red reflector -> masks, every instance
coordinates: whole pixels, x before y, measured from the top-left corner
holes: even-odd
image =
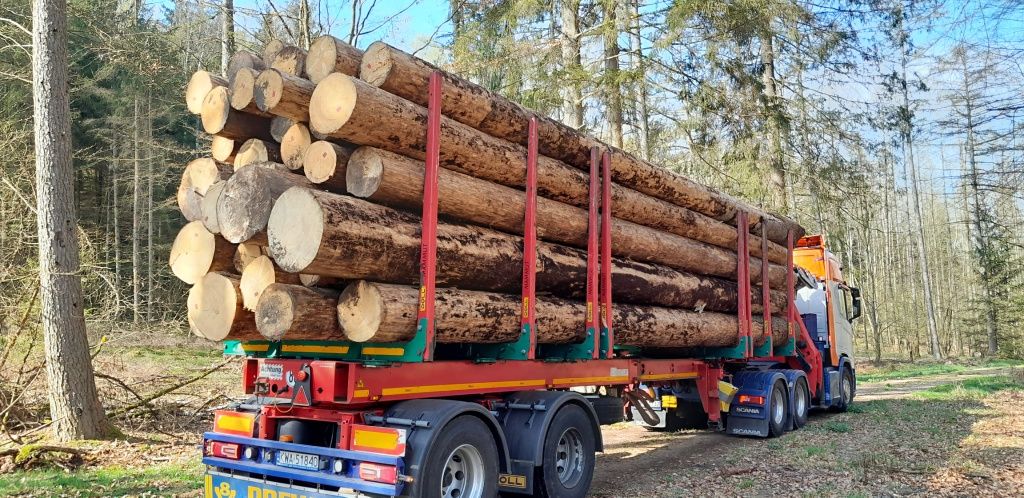
[[[740,395],[738,398],[738,403],[742,404],[753,405],[763,405],[765,401],[765,396]]]
[[[236,443],[227,443],[215,441],[208,441],[206,446],[207,454],[217,457],[238,460],[241,455],[241,446]]]
[[[392,484],[396,484],[398,479],[397,467],[393,466],[376,464],[363,462],[359,464],[359,477],[364,480]]]

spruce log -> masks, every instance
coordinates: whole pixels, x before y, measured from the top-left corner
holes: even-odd
[[[262,54],[262,57],[265,67],[271,67],[272,63],[279,52],[286,47],[286,44],[280,40],[274,39],[268,42],[264,47]]]
[[[256,258],[244,267],[240,281],[240,289],[243,299],[243,308],[254,312],[259,299],[265,289],[273,283],[301,284],[298,274],[283,272],[276,267],[270,258],[264,255]]]
[[[303,169],[306,176],[311,182],[317,184],[323,189],[338,193],[346,193],[346,167],[353,153],[353,148],[340,145],[327,141],[322,140],[313,143],[307,148],[303,161]]]
[[[194,284],[204,275],[210,272],[224,271],[232,268],[232,258],[235,252],[235,245],[208,231],[200,221],[192,221],[184,226],[178,233],[172,245],[169,256],[169,263],[173,274],[185,283]]]
[[[186,167],[186,170],[190,176],[192,186],[201,196],[206,194],[208,188],[216,182],[225,180],[230,176],[232,169],[230,165],[224,163],[220,163],[210,158],[197,158],[189,163]]]
[[[330,35],[325,35],[314,40],[310,46],[306,59],[306,72],[309,78],[313,83],[317,83],[332,73],[338,72],[352,76],[358,76],[360,68],[360,62],[363,55],[362,51]]]
[[[206,97],[210,91],[217,87],[227,87],[228,81],[221,76],[201,70],[194,73],[191,77],[186,87],[185,96],[186,105],[189,111],[194,114],[200,114]]]
[[[242,69],[251,69],[257,71],[261,71],[267,67],[264,61],[257,55],[251,52],[245,50],[241,50],[232,55],[227,66],[226,75],[229,82],[233,81],[235,75]]]
[[[305,78],[306,74],[305,70],[306,50],[288,44],[275,54],[270,67],[278,70],[293,76]]]
[[[253,313],[243,309],[238,277],[217,273],[209,273],[204,276],[190,289],[187,300],[188,319],[192,333],[212,341],[235,340],[248,340],[263,339],[256,328],[255,317]]]
[[[310,123],[314,130],[356,144],[373,146],[420,160],[424,159],[426,111],[423,107],[344,75],[332,74],[317,85],[310,103]],[[526,148],[491,136],[443,116],[441,128],[441,165],[445,168],[511,187],[522,188],[525,182]],[[724,244],[723,251],[735,251],[736,230],[686,209],[613,183],[612,188],[612,209],[615,217],[696,240]],[[564,163],[545,156],[538,156],[538,193],[543,197],[584,208],[588,207],[588,175]],[[772,243],[771,258],[778,264],[785,264],[786,251]],[[751,254],[760,255],[760,238],[751,237]],[[717,229],[716,235],[707,233],[709,226]]]
[[[420,222],[416,216],[355,198],[301,188],[292,188],[280,196],[272,211],[267,230],[271,255],[284,271],[323,275],[345,279],[370,279],[388,283],[411,284],[419,282]],[[437,286],[516,293],[521,285],[522,258],[521,238],[480,227],[439,222]],[[660,266],[613,258],[612,295],[618,301],[685,308],[735,311],[737,298],[735,282],[699,277]],[[543,242],[538,244],[537,291],[577,299],[584,294],[586,267],[585,251]],[[772,293],[773,309],[780,310],[784,304],[784,293]],[[760,290],[752,293],[754,302],[760,303]]]
[[[273,142],[254,138],[245,141],[236,155],[232,170],[236,171],[244,167],[255,163],[270,162],[280,163],[282,160],[282,155],[281,146]]]
[[[289,169],[294,171],[299,170],[303,167],[304,158],[306,150],[311,144],[311,137],[308,129],[306,125],[302,123],[296,122],[286,132],[282,138],[281,145],[281,151],[284,163]]]
[[[309,121],[309,102],[315,87],[313,83],[306,79],[291,75],[276,69],[267,69],[260,73],[255,83],[255,102],[259,109],[273,115],[286,117],[295,121],[304,122]]]
[[[297,122],[287,117],[275,116],[271,119],[271,134],[274,140],[279,143],[283,140],[284,135],[290,127]]]
[[[264,338],[274,341],[300,336],[312,340],[344,340],[338,321],[335,307],[339,292],[326,289],[315,289],[298,285],[275,283],[265,289],[257,304],[256,315],[257,328]]]
[[[230,105],[230,101],[227,88],[223,87],[217,87],[209,92],[202,106],[201,119],[205,131],[212,135],[219,135],[231,139],[244,141],[250,138],[271,139],[269,131],[269,119],[264,117],[233,110]]]
[[[214,234],[220,234],[219,218],[217,214],[217,206],[221,192],[227,181],[218,181],[209,187],[206,193],[202,198],[200,205],[201,211],[201,220],[205,228],[210,232]]]
[[[710,245],[619,219],[613,217],[613,254],[625,258],[666,265],[679,270],[728,278],[736,273],[737,255]],[[512,234],[522,233],[525,208],[525,194],[521,191],[452,171],[441,169],[438,179],[438,208],[440,212],[477,225],[496,228]],[[423,167],[420,162],[375,148],[361,147],[355,151],[349,161],[346,174],[346,183],[351,194],[375,202],[414,211],[422,207]],[[587,246],[588,214],[586,210],[540,197],[537,204],[537,222],[538,236],[546,240],[583,248]],[[771,273],[773,288],[785,285],[785,268],[773,265]],[[751,259],[753,280],[757,282],[760,277],[760,260]]]
[[[201,219],[202,215],[201,205],[203,197],[198,194],[193,186],[190,173],[187,167],[184,171],[176,193],[176,201],[179,209],[185,219],[190,222]]]
[[[230,83],[229,89],[230,103],[232,109],[250,114],[266,117],[272,116],[271,114],[260,109],[257,105],[255,99],[255,87],[259,72],[250,68],[240,68]]]
[[[325,277],[320,275],[308,274],[299,274],[299,279],[301,284],[308,287],[329,287],[337,285],[343,282],[341,279],[330,277]]]
[[[214,135],[211,141],[211,155],[214,160],[229,164],[233,163],[235,155],[243,142],[220,136]]]
[[[762,219],[768,231],[769,240],[781,244],[786,243],[786,231],[794,228],[797,237],[803,235],[803,228],[791,220],[771,214],[663,168],[641,160],[619,149],[613,149],[611,175],[614,182],[648,195],[697,212],[717,220],[735,225],[737,212],[744,209],[749,213],[755,233],[761,233],[756,223]],[[469,81],[442,71],[444,90],[442,97],[442,114],[490,135],[522,145],[526,144],[529,119],[534,113]],[[422,106],[426,106],[430,74],[438,68],[424,61],[381,42],[375,42],[366,50],[361,63],[360,78],[372,85]],[[589,167],[589,151],[591,147],[609,147],[595,139],[554,120],[538,116],[538,148],[540,153],[586,171]]]
[[[227,182],[221,194],[217,209],[222,236],[228,240],[237,243],[250,239],[265,229],[274,202],[283,192],[294,186],[313,186],[304,176],[293,174],[283,165],[275,163],[255,163],[236,172]]]
[[[268,254],[265,237],[264,236],[261,244],[258,236],[251,240],[238,244],[232,262],[234,267],[238,274],[242,274],[247,266],[253,261],[260,257]]]

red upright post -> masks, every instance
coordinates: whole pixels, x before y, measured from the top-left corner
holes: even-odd
[[[744,357],[752,356],[752,348],[751,331],[752,327],[750,274],[748,213],[741,211],[737,214],[737,266],[738,312],[739,336],[745,345]]]
[[[787,306],[786,315],[789,326],[789,340],[794,340],[797,334],[795,322],[800,319],[796,311],[795,304],[795,285],[794,262],[794,234],[793,230],[789,230],[787,236],[787,248],[788,252],[787,263],[787,277],[786,281],[787,297]]]
[[[768,242],[767,233],[764,223],[762,223],[761,238],[761,274],[763,321],[764,333],[767,337],[768,344],[774,348],[775,346],[772,341],[773,334],[771,304],[771,294],[769,278]],[[769,350],[768,356],[772,355],[773,351]]]
[[[435,71],[430,77],[429,90],[426,155],[422,216],[420,271],[420,300],[418,314],[418,323],[421,330],[425,332],[425,344],[423,354],[423,361],[432,361],[434,352],[435,286],[436,273],[438,184],[442,82],[440,72]]]
[[[612,219],[611,212],[612,208],[611,199],[610,152],[606,150],[602,157],[602,190],[601,213],[601,277],[600,284],[602,325],[607,339],[607,345],[606,358],[613,358],[614,337],[612,322],[611,275]]]
[[[599,168],[601,157],[599,149],[595,147],[591,149],[589,197],[588,244],[587,248],[586,317],[585,327],[587,331],[592,334],[593,346],[592,355],[595,359],[599,357],[600,339],[597,320],[595,316],[595,305],[598,300],[598,269],[599,265],[598,242],[599,229],[598,220],[598,211],[600,195]]]
[[[521,332],[529,334],[529,348],[527,352],[527,359],[535,359],[536,351],[536,319],[535,315],[536,281],[536,221],[537,187],[537,118],[532,116],[529,123],[526,189],[526,200],[524,224],[524,258],[523,271]]]

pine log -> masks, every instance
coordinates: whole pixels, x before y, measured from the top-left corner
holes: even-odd
[[[235,245],[216,235],[209,232],[200,221],[192,221],[184,226],[178,233],[172,245],[169,256],[169,264],[174,275],[184,282],[190,284],[195,284],[201,277],[209,272],[224,271],[232,268],[232,258],[235,251]]]
[[[274,140],[279,143],[283,140],[284,135],[290,127],[296,123],[294,120],[280,116],[274,116],[271,120],[271,134]]]
[[[679,270],[721,277],[735,276],[737,256],[717,247],[619,219],[613,218],[613,254],[625,258],[666,265]],[[438,212],[478,225],[496,228],[513,234],[522,233],[525,208],[525,194],[521,191],[452,171],[441,169],[438,179]],[[413,210],[421,209],[423,186],[423,167],[420,162],[375,148],[361,147],[355,151],[349,161],[346,174],[346,183],[351,194],[378,203]],[[537,222],[538,236],[546,240],[583,248],[587,246],[588,214],[586,210],[540,197],[537,204]],[[772,265],[770,275],[774,287],[779,288],[785,284],[785,267]],[[753,280],[757,283],[760,273],[760,260],[751,259]]]
[[[280,196],[272,211],[267,230],[271,255],[284,271],[323,275],[344,279],[371,279],[387,283],[410,284],[419,283],[420,222],[416,216],[351,197],[294,187]],[[522,257],[521,238],[479,227],[449,223],[438,223],[437,286],[500,292],[517,292],[521,286]],[[612,295],[618,301],[685,308],[735,311],[737,298],[736,283],[692,275],[660,266],[613,258]],[[585,251],[542,242],[538,244],[537,291],[570,298],[583,296],[586,270]],[[784,298],[782,293],[772,293],[773,309],[782,309]],[[760,303],[759,290],[752,293],[754,301]]]
[[[243,309],[238,277],[217,273],[209,273],[204,276],[190,289],[187,300],[188,319],[192,333],[212,341],[235,340],[248,340],[263,339],[256,327],[254,314]]]
[[[257,55],[249,51],[241,50],[232,55],[227,66],[226,75],[229,82],[233,82],[235,76],[241,69],[251,69],[257,71],[261,71],[267,67],[264,61]]]
[[[344,340],[338,321],[335,307],[339,292],[326,289],[315,289],[298,285],[275,283],[265,289],[257,304],[256,315],[257,328],[264,338],[274,341],[300,336],[312,340]]]
[[[244,267],[240,281],[240,289],[243,299],[243,308],[254,312],[260,297],[265,289],[273,283],[301,284],[298,274],[284,272],[278,269],[271,259],[265,255],[256,258]]]
[[[302,123],[296,122],[286,132],[282,138],[281,145],[281,150],[283,158],[283,163],[291,170],[295,171],[300,170],[303,166],[304,157],[307,149],[311,143],[311,137],[308,129],[306,125]]]
[[[201,220],[205,228],[210,232],[214,234],[220,234],[219,218],[217,214],[217,207],[220,195],[227,181],[218,181],[209,187],[206,193],[202,198],[200,205],[201,213]]]
[[[261,110],[277,116],[283,116],[299,122],[309,122],[309,101],[316,86],[309,80],[288,74],[283,71],[275,69],[267,69],[260,73],[256,80],[254,93],[256,105]]]
[[[291,45],[287,45],[275,54],[270,67],[293,76],[306,78],[305,65],[307,51]]]
[[[232,164],[237,153],[243,142],[220,136],[214,135],[211,141],[211,155],[214,160],[228,164]]]
[[[208,188],[216,182],[225,180],[230,176],[232,169],[230,165],[224,163],[220,163],[210,158],[199,158],[192,161],[186,166],[186,170],[190,176],[192,186],[201,197],[206,194]]]
[[[286,47],[286,44],[280,40],[273,39],[266,44],[262,53],[262,57],[265,67],[271,67],[272,63],[279,52]]]
[[[331,277],[327,277],[319,275],[309,274],[299,274],[299,279],[301,284],[308,287],[329,287],[341,284],[343,280]]]
[[[293,174],[282,165],[275,163],[256,163],[237,171],[227,182],[221,194],[217,210],[222,236],[228,240],[237,243],[251,238],[265,229],[274,202],[284,191],[294,186],[313,186],[304,176]]]
[[[270,162],[280,163],[282,160],[282,155],[281,146],[273,142],[254,138],[245,141],[236,155],[232,170],[236,171],[244,167],[255,163]]]
[[[332,73],[338,72],[352,76],[358,76],[360,68],[360,62],[363,55],[362,51],[330,35],[325,35],[314,40],[310,46],[306,60],[306,71],[309,78],[313,83],[317,83]]]
[[[422,107],[342,74],[332,74],[318,84],[310,102],[310,123],[314,130],[356,144],[373,146],[420,160],[424,159],[426,110]],[[442,118],[441,135],[441,165],[445,168],[511,187],[522,188],[525,182],[526,149],[519,145],[487,135],[470,127],[447,118]],[[722,250],[729,252],[735,251],[736,237],[734,229],[686,209],[621,186],[612,184],[612,209],[615,217],[696,240],[728,244]],[[588,206],[589,177],[575,168],[545,156],[538,156],[538,191],[541,196],[583,208]],[[785,264],[786,251],[774,244],[769,256],[778,264]],[[759,237],[751,237],[751,254],[760,255]],[[709,227],[716,228],[718,236],[706,233]]]
[[[201,70],[194,73],[191,77],[186,87],[185,96],[186,105],[189,111],[194,114],[201,114],[204,101],[210,91],[217,87],[226,87],[229,83],[221,76]]]
[[[192,183],[192,178],[187,167],[184,171],[176,193],[176,201],[179,209],[185,219],[190,222],[201,219],[202,215],[201,205],[203,197],[198,194]]]
[[[798,238],[804,230],[793,221],[773,215],[663,168],[641,160],[618,149],[612,149],[612,181],[648,195],[697,212],[717,220],[735,225],[737,212],[742,209],[751,214],[752,225],[763,219],[768,230],[769,240],[781,244],[786,243],[786,231],[794,229]],[[487,134],[522,145],[526,144],[529,119],[534,113],[469,81],[442,71],[444,90],[442,97],[442,114]],[[438,68],[424,61],[381,42],[375,42],[366,50],[361,63],[360,78],[372,85],[422,106],[426,106],[430,74]],[[538,148],[540,153],[586,171],[589,167],[589,151],[591,147],[608,147],[596,139],[548,118],[538,117]],[[754,224],[755,233],[761,232]]]
[[[233,266],[239,275],[244,273],[245,268],[255,260],[260,257],[268,254],[265,237],[264,236],[261,244],[258,237],[254,237],[254,240],[247,241],[239,244],[233,257]]]
[[[201,118],[204,129],[207,133],[241,141],[253,138],[268,140],[272,138],[269,132],[269,119],[264,117],[233,110],[230,105],[230,101],[227,88],[223,87],[217,87],[208,93],[202,107]]]
[[[260,109],[257,105],[255,99],[255,93],[256,81],[260,73],[254,69],[248,68],[240,68],[230,83],[229,87],[230,105],[235,110],[268,118],[271,114]]]
[[[303,159],[303,169],[306,176],[311,182],[317,184],[323,189],[338,193],[346,193],[346,167],[353,153],[353,148],[336,144],[332,142],[322,140],[313,143],[308,147]]]

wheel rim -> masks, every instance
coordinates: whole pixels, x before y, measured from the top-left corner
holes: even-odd
[[[441,496],[447,498],[482,498],[485,485],[484,466],[483,457],[477,448],[467,443],[454,449],[447,459],[443,471],[441,483]]]
[[[585,458],[582,434],[575,427],[569,427],[560,436],[556,447],[555,466],[560,483],[567,488],[572,488],[578,484],[584,472]]]
[[[795,409],[798,417],[803,417],[806,412],[807,408],[807,394],[802,384],[797,390],[795,403]]]
[[[772,395],[772,412],[773,420],[776,425],[779,425],[783,423],[785,411],[784,400],[781,391],[775,388]]]
[[[851,382],[848,375],[844,375],[842,383],[842,390],[843,402],[848,404],[851,400],[852,387]]]

